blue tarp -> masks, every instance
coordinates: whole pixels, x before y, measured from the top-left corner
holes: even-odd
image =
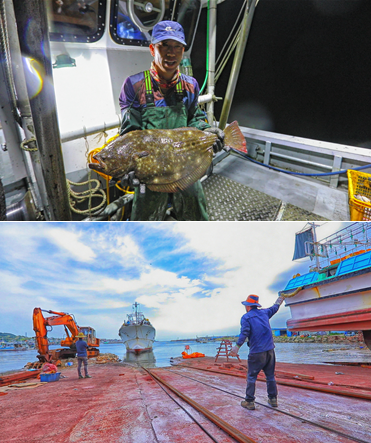
[[[371,266],[371,251],[361,254],[357,256],[351,257],[341,262],[336,272],[336,276],[344,275],[348,273],[363,269]]]
[[[302,258],[307,257],[305,245],[309,241],[312,245],[308,245],[310,249],[309,250],[313,255],[314,251],[313,242],[314,242],[312,229],[310,228],[307,230],[302,232],[296,233],[295,242],[295,247],[293,259],[294,260]]]
[[[297,288],[306,285],[313,283],[317,281],[319,277],[319,273],[317,272],[311,272],[300,276],[299,276],[290,280],[286,286],[284,290],[288,290]]]

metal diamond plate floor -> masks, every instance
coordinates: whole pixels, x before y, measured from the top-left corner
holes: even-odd
[[[285,204],[282,212],[282,216],[279,220],[286,221],[326,221],[327,219],[323,217],[306,210],[297,207],[291,204]]]
[[[305,221],[316,220],[325,220],[324,218],[310,212],[297,207],[291,204],[287,204],[276,198],[236,182],[224,176],[215,174],[210,176],[202,183],[207,201],[207,207],[210,221],[248,221],[301,220]]]

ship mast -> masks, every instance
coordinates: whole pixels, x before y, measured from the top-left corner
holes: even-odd
[[[316,261],[316,268],[317,272],[320,268],[320,265],[318,248],[318,244],[316,234],[316,230],[315,228],[321,225],[317,225],[313,222],[308,224],[312,227],[311,228],[313,237],[313,241],[314,253]]]
[[[133,305],[133,306],[135,310],[135,322],[138,323],[139,323],[138,318],[138,307],[139,305],[136,301]]]

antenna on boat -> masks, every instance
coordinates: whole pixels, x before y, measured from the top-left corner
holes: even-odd
[[[320,225],[313,223],[307,223],[303,229],[300,232],[296,233],[295,248],[293,260],[295,260],[306,257],[310,257],[312,260],[314,256],[316,261],[316,266],[315,270],[320,270],[320,263],[319,258],[321,255],[319,252],[319,243],[317,242],[316,229]]]
[[[314,255],[316,260],[316,270],[318,271],[320,268],[319,254],[318,249],[318,245],[316,233],[316,227],[321,225],[316,225],[313,221],[312,223],[310,222],[309,224],[311,227],[313,238]]]
[[[138,324],[138,309],[139,303],[135,302],[133,305],[134,311],[135,320]]]

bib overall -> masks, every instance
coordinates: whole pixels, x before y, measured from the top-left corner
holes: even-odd
[[[146,188],[145,194],[140,194],[139,189],[135,189],[131,218],[132,221],[164,221],[169,200],[169,194],[172,199],[173,211],[177,220],[182,221],[207,221],[208,217],[206,209],[206,200],[201,183],[198,181],[183,191],[179,191],[173,194],[152,191]],[[155,107],[152,86],[148,71],[145,72],[146,84],[146,98],[147,106],[141,111],[142,121],[142,129],[174,129],[182,127],[187,127],[188,120],[186,107],[182,99],[183,95],[180,81],[176,87],[177,103],[173,105],[164,107]]]

